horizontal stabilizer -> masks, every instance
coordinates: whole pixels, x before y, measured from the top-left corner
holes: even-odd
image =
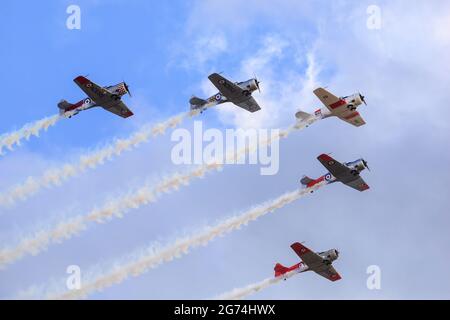
[[[300,181],[303,186],[308,186],[311,182],[315,181],[307,176],[303,176],[303,177]]]
[[[62,110],[66,110],[73,105],[65,100],[61,100],[58,104],[58,108]]]
[[[298,111],[295,115],[297,119],[302,121],[310,119],[310,118],[314,116],[313,115],[306,112],[300,111]]]
[[[288,272],[289,270],[289,268],[285,267],[279,263],[277,263],[274,268],[275,273],[275,277],[281,276],[282,275]]]
[[[199,98],[194,96],[194,97],[191,98],[189,102],[191,105],[192,106],[201,106],[206,104],[207,102],[206,100]]]

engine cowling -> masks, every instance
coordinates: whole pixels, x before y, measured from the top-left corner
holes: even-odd
[[[106,87],[107,90],[113,94],[116,95],[120,97],[128,93],[128,88],[125,82],[122,82],[118,84],[113,86]]]
[[[336,249],[332,249],[327,251],[326,251],[320,254],[323,259],[329,261],[331,264],[331,262],[336,260],[339,256],[339,251]]]
[[[354,94],[345,98],[345,102],[346,101],[348,105],[352,105],[356,107],[357,106],[361,105],[363,102],[360,94],[358,93],[356,94]]]
[[[352,170],[354,170],[358,172],[360,172],[368,168],[367,163],[364,159],[359,159],[357,160],[352,162],[346,163],[346,166]]]
[[[251,92],[255,91],[259,89],[259,83],[257,79],[251,79],[246,81],[238,83],[237,85],[244,90],[249,90],[247,91]]]

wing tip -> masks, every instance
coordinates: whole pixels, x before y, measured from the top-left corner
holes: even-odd
[[[331,157],[327,154],[322,154],[317,157],[317,158],[320,162],[320,160],[325,161],[333,161],[333,158]]]
[[[126,118],[130,117],[134,115],[134,113],[130,111],[126,112],[128,113],[123,114],[123,117]]]
[[[296,242],[292,244],[291,247],[299,256],[305,254],[309,252],[311,252],[311,250],[302,244],[298,242]]]
[[[219,74],[215,72],[213,73],[212,73],[208,76],[208,80],[209,78],[210,80],[215,77],[219,76]]]
[[[324,88],[322,87],[317,87],[314,91],[313,89],[313,93],[317,94],[319,91],[324,90]]]
[[[366,184],[365,184],[361,186],[361,192],[365,191],[371,189],[369,188],[371,187]]]
[[[90,82],[86,77],[79,75],[81,76],[77,76],[74,80],[74,81],[79,83],[81,84],[85,84]]]
[[[333,282],[343,279],[342,278],[340,275],[341,274],[336,273],[335,275],[331,276],[329,280],[331,280]]]

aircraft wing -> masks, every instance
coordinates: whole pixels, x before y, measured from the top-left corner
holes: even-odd
[[[340,180],[343,177],[349,176],[354,178],[353,174],[352,174],[350,169],[338,161],[326,154],[322,154],[317,158],[328,171],[334,176]]]
[[[346,105],[347,105],[346,101],[342,99],[337,97],[323,88],[318,88],[312,92],[314,92],[314,93],[319,99],[331,112],[336,113],[340,113],[346,110]]]
[[[337,272],[333,266],[329,265],[327,268],[319,271],[312,270],[314,271],[318,274],[324,277],[333,282],[341,279],[341,277],[338,272]]]
[[[341,163],[337,161],[328,155],[322,154],[317,158],[331,174],[344,184],[359,191],[364,191],[370,188],[359,175],[355,176],[349,168]]]
[[[339,116],[340,119],[357,127],[361,126],[366,124],[366,123],[359,113],[360,112],[354,111],[356,112],[352,112],[348,115],[344,116]]]
[[[308,248],[302,244],[297,242],[297,243],[292,244],[291,247],[294,251],[300,258],[309,268],[314,269],[322,265],[323,265],[323,259],[316,253],[312,251]]]
[[[295,243],[291,245],[291,247],[301,259],[311,270],[324,277],[332,281],[336,281],[342,278],[336,271],[332,265],[326,265],[323,260],[321,256],[316,253],[312,251],[301,243]]]
[[[104,103],[105,101],[109,101],[112,100],[112,94],[105,89],[96,84],[85,77],[81,76],[79,76],[73,80],[79,86],[82,91],[96,103],[100,105]]]
[[[370,188],[366,183],[361,177],[357,177],[359,178],[352,181],[345,183],[348,186],[362,192],[363,191],[367,190]]]
[[[212,73],[208,78],[212,83],[227,99],[232,100],[243,97],[242,91],[244,91],[237,85],[233,83],[227,79],[216,73]]]
[[[217,73],[212,73],[208,78],[212,83],[229,101],[246,110],[253,113],[261,109],[255,100],[251,95],[245,95],[243,89]]]
[[[133,112],[121,101],[119,101],[111,107],[107,108],[104,107],[104,109],[117,115],[124,118],[127,118],[133,115]]]
[[[248,99],[242,102],[238,103],[236,103],[236,105],[252,113],[258,111],[262,109],[260,107],[254,98],[250,96]]]

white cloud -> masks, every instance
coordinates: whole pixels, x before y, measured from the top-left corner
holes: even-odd
[[[227,75],[230,79],[242,81],[256,76],[261,83],[261,93],[255,92],[254,97],[263,109],[255,113],[250,113],[231,104],[220,105],[216,109],[223,124],[240,128],[259,128],[276,127],[292,123],[294,119],[294,113],[299,106],[306,108],[312,101],[311,92],[317,85],[317,78],[319,70],[313,51],[305,52],[294,46],[291,42],[279,35],[271,34],[264,37],[261,42],[260,47],[243,59],[240,63],[239,69],[233,79]],[[214,94],[216,90],[207,79],[202,81],[201,86],[205,95]],[[305,66],[293,61],[297,60],[299,54],[305,56]]]
[[[196,44],[197,48],[196,48],[197,59],[201,64],[215,57],[226,50],[228,45],[227,41],[224,35],[217,34],[210,37],[205,36],[197,39]]]
[[[329,83],[333,90],[345,94],[360,90],[366,95],[369,107],[362,112],[369,122],[377,123],[376,127],[371,125],[366,129],[371,131],[373,136],[379,139],[390,139],[415,131],[418,125],[427,127],[431,130],[439,129],[443,133],[448,127],[449,110],[440,107],[449,97],[447,88],[449,84],[450,61],[448,57],[448,47],[445,41],[447,32],[443,32],[438,38],[434,36],[440,29],[435,24],[443,24],[450,11],[449,5],[441,3],[435,7],[423,3],[415,7],[407,6],[402,1],[380,4],[382,11],[382,27],[379,31],[366,29],[364,6],[357,6],[348,13],[349,18],[345,25],[337,28],[333,22],[322,28],[317,44],[317,56],[335,69]],[[442,10],[435,10],[438,6]]]
[[[248,10],[233,10],[233,3],[225,9],[219,11],[220,1],[211,1],[207,3],[199,2],[194,6],[188,26],[191,34],[201,29],[204,22],[212,32],[219,30],[228,37],[230,44],[243,43],[252,35],[252,44],[256,49],[253,57],[245,58],[237,75],[244,80],[255,73],[263,80],[261,95],[254,93],[264,110],[252,115],[228,105],[219,107],[223,123],[244,127],[278,125],[280,114],[285,114],[294,100],[304,109],[314,109],[318,102],[312,94],[311,83],[315,85],[321,82],[339,95],[351,94],[360,90],[365,94],[371,108],[376,109],[374,114],[386,129],[395,129],[399,134],[406,124],[416,125],[422,121],[434,127],[446,130],[450,112],[440,106],[446,102],[449,83],[450,63],[448,56],[450,41],[450,5],[444,1],[438,1],[431,5],[425,2],[412,5],[407,1],[380,2],[382,25],[381,30],[369,30],[366,25],[368,4],[343,1],[327,6],[327,10],[317,10],[325,2],[316,6],[294,1],[283,1],[275,6],[270,1],[248,2],[243,6]],[[292,56],[282,57],[291,49],[300,57],[308,55],[325,66],[322,73],[315,72],[316,80],[307,82],[308,75],[294,71],[298,66],[292,64],[292,71],[280,69],[276,62],[280,60],[289,63],[295,63]],[[283,39],[287,44],[276,43],[277,37],[272,36],[272,43],[263,42],[262,46],[258,44],[251,28],[259,24],[277,30],[278,40]],[[200,15],[206,17],[201,25],[196,17]],[[247,13],[245,18],[241,17],[243,11]],[[384,130],[389,135],[394,134],[389,130]],[[299,86],[300,81],[305,88]]]
[[[435,19],[432,24],[433,34],[435,41],[447,47],[450,46],[450,13],[447,12],[443,12],[443,14]]]
[[[194,39],[190,40],[188,44],[184,43],[183,45],[177,44],[175,47],[171,64],[180,65],[184,68],[189,69],[195,69],[202,70],[206,68],[208,63],[215,59],[221,54],[225,52],[228,48],[228,41],[224,34],[216,33],[218,34],[210,34],[196,35]]]

